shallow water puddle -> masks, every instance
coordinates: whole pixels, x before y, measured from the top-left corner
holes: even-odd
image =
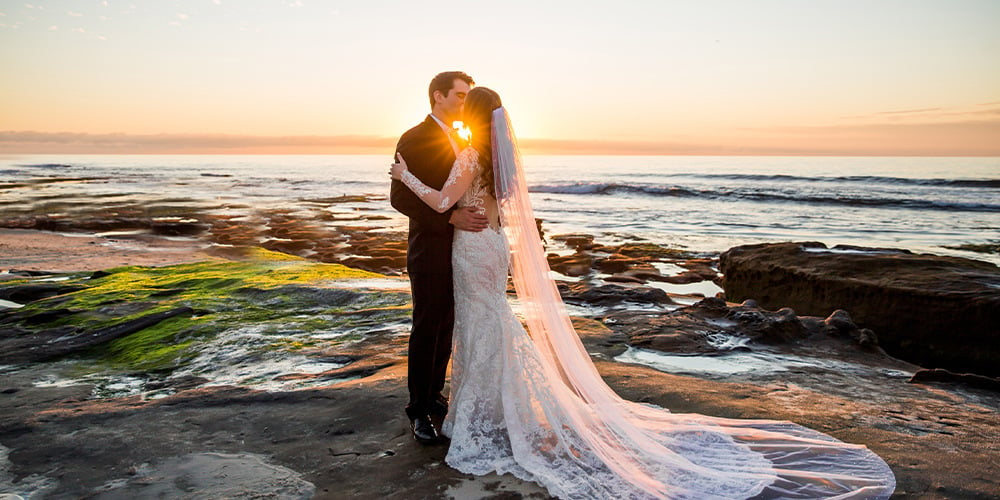
[[[640,364],[668,373],[725,376],[739,374],[765,375],[807,368],[826,370],[842,373],[856,372],[860,370],[867,371],[872,369],[856,364],[834,360],[763,351],[752,351],[744,350],[748,340],[730,336],[721,335],[708,339],[714,346],[723,349],[744,348],[739,350],[731,350],[723,354],[713,356],[697,355],[679,355],[631,347],[613,359],[618,362]],[[905,376],[912,375],[901,372],[891,373],[881,370],[884,376]]]
[[[649,350],[630,347],[624,353],[614,358],[617,362],[640,364],[668,373],[687,373],[729,375],[754,371],[764,371],[768,372],[787,371],[786,367],[772,359],[761,357],[753,353],[732,353],[720,356],[680,355],[670,354]]]
[[[357,289],[377,290],[410,291],[409,280],[401,278],[374,278],[372,279],[346,280],[340,280],[330,283],[328,286],[332,288]]]
[[[699,295],[704,296],[699,298],[710,297],[714,297],[718,293],[724,291],[712,281],[702,281],[686,284],[675,284],[664,282],[652,281],[646,282],[646,286],[655,287],[660,289],[672,295]]]

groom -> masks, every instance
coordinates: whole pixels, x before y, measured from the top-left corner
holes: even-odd
[[[479,232],[487,226],[487,219],[469,209],[454,209],[440,214],[429,207],[401,182],[393,179],[390,197],[391,205],[409,218],[407,266],[413,302],[413,315],[408,354],[408,378],[409,402],[405,409],[415,439],[425,445],[439,441],[439,432],[434,423],[447,413],[447,400],[442,396],[447,366],[451,353],[454,318],[451,254],[454,229]],[[423,122],[405,132],[394,150],[406,160],[409,171],[428,186],[440,190],[445,182],[462,144],[451,123],[460,120],[465,98],[474,83],[473,79],[462,71],[442,72],[433,78],[427,91],[432,111]]]

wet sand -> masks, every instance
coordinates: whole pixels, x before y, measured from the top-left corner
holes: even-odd
[[[207,246],[202,242],[187,239],[141,238],[107,238],[81,234],[64,234],[44,231],[1,228],[0,233],[0,272],[15,270],[60,272],[93,271],[129,265],[144,266],[161,266],[212,259]]]

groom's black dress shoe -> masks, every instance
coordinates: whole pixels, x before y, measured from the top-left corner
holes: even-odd
[[[431,421],[430,417],[426,415],[418,416],[410,421],[411,430],[415,439],[422,444],[433,444],[439,441],[439,436]]]
[[[448,400],[440,396],[438,399],[430,403],[428,410],[429,415],[433,416],[442,417],[446,416],[448,412]]]

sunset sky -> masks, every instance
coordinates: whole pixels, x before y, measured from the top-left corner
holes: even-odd
[[[223,0],[48,1],[0,2],[0,153],[124,152],[179,153],[328,153],[383,152],[428,112],[426,87],[438,71],[460,69],[502,94],[524,148],[530,152],[603,154],[701,154],[1000,155],[1000,0],[838,0],[626,1],[608,2],[513,0],[482,2]]]

